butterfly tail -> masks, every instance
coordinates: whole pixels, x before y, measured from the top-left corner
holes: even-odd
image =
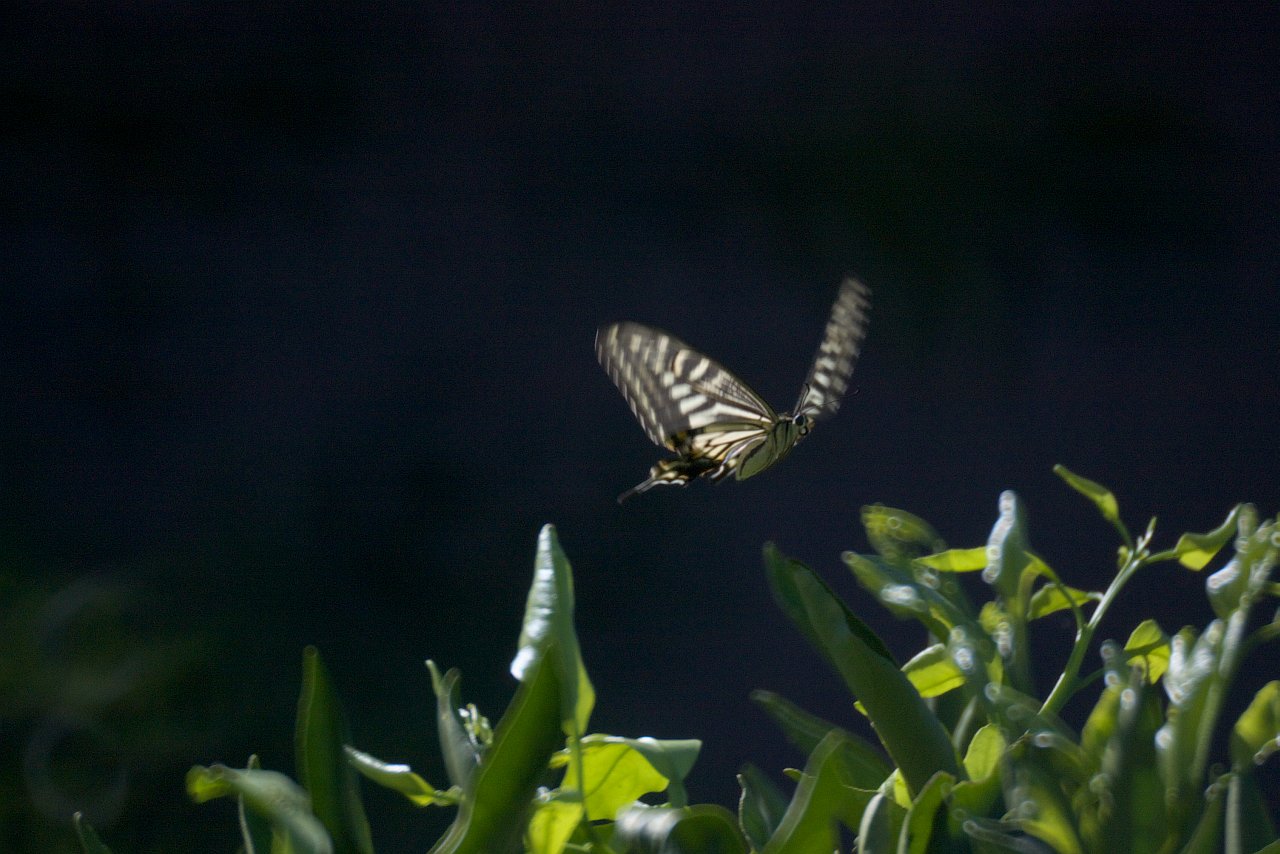
[[[621,494],[617,500],[620,505],[634,495],[646,492],[655,486],[672,484],[684,486],[702,470],[693,471],[686,460],[675,458],[660,461],[657,465],[653,466],[647,479]]]

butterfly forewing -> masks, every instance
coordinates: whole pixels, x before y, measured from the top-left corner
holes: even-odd
[[[869,289],[857,279],[849,277],[843,281],[824,334],[795,410],[817,419],[834,415],[838,409],[860,352],[862,339],[865,335],[869,305]]]
[[[677,437],[714,425],[731,423],[758,430],[767,429],[777,417],[770,406],[721,365],[668,333],[636,323],[624,322],[602,328],[597,335],[597,354],[601,363],[621,392],[651,440],[673,450],[679,450]]]

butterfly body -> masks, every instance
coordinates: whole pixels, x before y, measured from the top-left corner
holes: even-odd
[[[648,478],[619,497],[620,501],[658,485],[683,484],[702,476],[717,482],[731,473],[740,481],[752,477],[781,460],[811,429],[816,419],[834,414],[846,388],[865,330],[867,288],[852,278],[844,280],[821,345],[793,413],[778,413],[748,386],[715,361],[662,330],[631,322],[613,324],[598,331],[596,345],[598,358],[653,442],[677,454],[654,465]]]

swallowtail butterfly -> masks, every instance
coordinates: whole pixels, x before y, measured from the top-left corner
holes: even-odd
[[[844,279],[814,361],[792,413],[779,413],[723,366],[666,332],[630,321],[601,327],[596,336],[596,352],[602,365],[620,391],[651,440],[677,454],[654,465],[647,479],[619,496],[618,503],[658,485],[685,484],[699,476],[717,481],[732,473],[738,481],[752,477],[785,457],[817,420],[835,414],[845,392],[865,333],[870,290],[855,278]]]

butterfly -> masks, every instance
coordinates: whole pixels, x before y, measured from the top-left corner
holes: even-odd
[[[677,455],[654,464],[647,479],[618,496],[619,503],[659,485],[684,485],[700,476],[716,482],[732,473],[739,481],[754,476],[784,458],[801,438],[809,433],[816,420],[836,414],[860,351],[867,324],[869,288],[850,276],[842,282],[815,359],[792,412],[779,413],[723,366],[667,332],[630,321],[617,323],[598,329],[595,344],[598,360],[622,394],[649,438]]]

